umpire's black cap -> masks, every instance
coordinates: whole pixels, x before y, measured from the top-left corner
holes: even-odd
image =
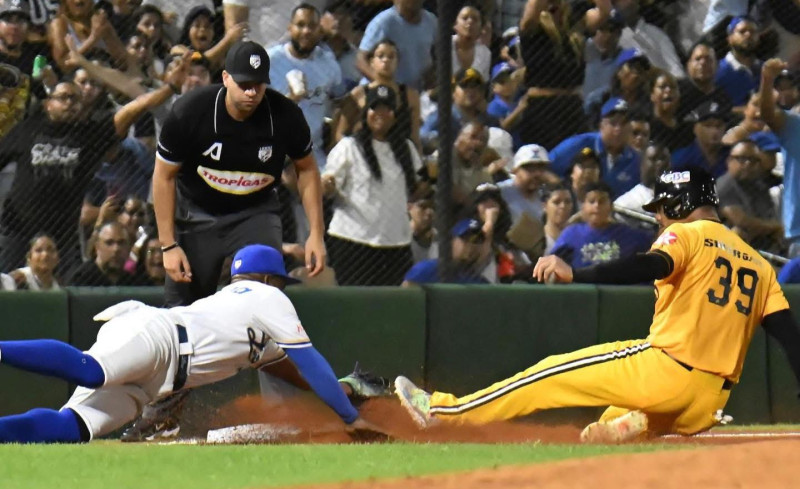
[[[233,45],[228,52],[225,61],[225,71],[233,78],[236,83],[245,83],[249,82],[270,83],[269,73],[270,69],[270,62],[269,57],[265,49],[258,43],[251,41],[240,41]]]

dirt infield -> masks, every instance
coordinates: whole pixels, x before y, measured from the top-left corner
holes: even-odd
[[[359,408],[362,416],[387,430],[398,441],[423,442],[520,443],[538,441],[546,443],[576,443],[579,439],[580,428],[571,426],[546,426],[523,423],[495,423],[483,426],[437,426],[425,431],[419,430],[396,400],[392,398],[371,399]],[[296,398],[273,403],[255,395],[240,398],[221,408],[211,423],[211,429],[242,424],[260,423],[273,424],[278,426],[287,425],[299,428],[301,433],[282,440],[288,443],[346,443],[353,440],[344,432],[344,425],[336,414],[314,397],[302,395]]]
[[[761,433],[726,431],[695,437],[677,437],[659,438],[659,442],[689,443],[699,445],[696,449],[598,457],[526,466],[511,466],[467,472],[381,481],[352,482],[303,487],[306,489],[416,489],[447,488],[470,489],[477,488],[496,489],[512,487],[516,489],[606,488],[627,487],[658,489],[796,488],[800,485],[795,467],[796,454],[800,452],[800,432]],[[387,429],[395,440],[422,442],[521,443],[527,442],[552,443],[578,443],[580,428],[572,426],[545,426],[521,422],[496,423],[484,426],[438,426],[424,431],[418,430],[394,399],[373,399],[361,407],[362,416]],[[316,398],[304,396],[275,403],[268,402],[257,395],[238,399],[222,408],[211,422],[212,428],[257,423],[296,427],[300,434],[282,439],[279,443],[346,443],[351,441],[338,417]]]

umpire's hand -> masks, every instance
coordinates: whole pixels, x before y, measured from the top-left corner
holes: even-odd
[[[170,278],[175,282],[191,282],[191,268],[188,259],[180,246],[178,246],[163,253],[163,264],[166,271]]]
[[[312,233],[307,240],[305,246],[305,256],[306,268],[310,277],[313,277],[321,273],[325,267],[326,257],[326,250],[323,238]]]

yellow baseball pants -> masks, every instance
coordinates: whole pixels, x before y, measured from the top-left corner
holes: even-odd
[[[533,413],[540,410],[565,407],[610,406],[600,419],[607,420],[620,416],[631,410],[640,410],[648,415],[649,432],[653,434],[677,433],[692,434],[706,430],[716,424],[715,413],[726,405],[730,392],[723,378],[695,369],[690,371],[659,349],[651,347],[645,340],[630,340],[592,346],[566,354],[550,356],[521,372],[475,393],[459,398],[451,394],[434,392],[430,400],[430,416],[449,422],[476,424],[505,420]]]

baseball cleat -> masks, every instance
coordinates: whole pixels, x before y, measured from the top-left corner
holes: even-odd
[[[413,420],[421,429],[425,429],[431,426],[433,419],[429,416],[430,404],[430,394],[417,386],[407,378],[403,376],[399,376],[394,380],[395,392],[401,403]]]
[[[163,421],[141,418],[125,430],[120,438],[121,442],[140,442],[169,439],[177,437],[181,427],[175,419],[167,419]]]
[[[633,441],[647,430],[648,424],[647,415],[639,411],[632,411],[622,416],[608,421],[600,421],[589,424],[581,433],[580,438],[582,443],[603,444],[615,444]]]

